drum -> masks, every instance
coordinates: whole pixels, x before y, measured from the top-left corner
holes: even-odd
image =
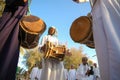
[[[36,47],[38,44],[40,36],[41,36],[46,29],[46,25],[44,21],[36,16],[31,15],[27,15],[23,17],[20,21],[20,39],[21,45],[22,47],[30,49]]]
[[[48,41],[47,41],[45,45],[45,52],[44,59],[54,59],[59,61],[63,61],[64,59],[66,48],[64,45],[57,45],[57,46]]]
[[[73,22],[70,29],[70,35],[73,41],[79,43],[83,44],[87,44],[94,43],[93,36],[92,27],[92,23],[91,19],[87,16],[82,16],[80,17],[73,21]]]

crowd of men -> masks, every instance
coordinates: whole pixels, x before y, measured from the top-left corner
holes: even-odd
[[[87,57],[83,57],[82,60],[82,62],[76,70],[74,67],[74,65],[71,65],[71,67],[66,73],[66,80],[100,80],[100,77],[99,68],[98,68],[96,63],[92,64],[94,65],[90,65],[86,62],[88,61]]]
[[[75,66],[72,64],[70,68],[71,69],[64,69],[64,74],[66,78],[66,80],[100,80],[100,74],[99,69],[96,63],[94,63],[91,65],[89,65],[87,61],[88,61],[87,57],[83,57],[82,60],[82,62],[76,70]],[[39,66],[35,64],[35,65],[32,69],[30,73],[31,74],[29,74],[27,79],[32,80],[41,80],[42,65],[39,65]]]

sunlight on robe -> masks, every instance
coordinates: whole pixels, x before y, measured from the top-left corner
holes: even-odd
[[[87,2],[89,2],[89,0],[72,0],[78,3]]]

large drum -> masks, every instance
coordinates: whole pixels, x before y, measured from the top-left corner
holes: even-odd
[[[22,47],[30,49],[36,47],[38,45],[39,39],[42,34],[45,30],[46,29],[46,25],[44,21],[41,19],[35,16],[31,15],[27,15],[23,17],[20,21],[20,35],[21,45]]]
[[[87,16],[82,16],[80,17],[73,21],[73,22],[70,29],[70,35],[73,41],[78,43],[85,44],[89,47],[92,48],[94,48],[93,32],[92,31],[92,23],[91,19]],[[92,47],[91,45],[92,43]]]

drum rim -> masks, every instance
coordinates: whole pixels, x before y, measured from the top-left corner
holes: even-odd
[[[36,32],[28,31],[22,26],[26,26],[20,21],[19,23],[21,28],[26,32],[28,33],[37,35],[44,32],[46,28],[46,25],[44,21],[43,22],[44,26],[45,25],[44,29],[39,32]]]
[[[86,44],[87,47],[92,48],[94,49],[95,47],[94,41],[92,44]]]
[[[73,24],[77,19],[82,18],[87,18],[90,23],[91,28],[91,32],[90,30],[88,36],[85,36],[83,39],[77,40],[74,39],[71,34],[71,28],[70,29],[70,35],[73,41],[79,43],[85,43],[90,37],[92,33],[92,20],[87,16],[81,16],[79,17],[72,22],[71,27],[72,27]]]
[[[20,22],[20,27],[26,32],[32,34],[36,34],[36,35],[40,33],[35,32],[31,32],[26,30],[23,26],[25,25],[21,23],[21,20]]]

